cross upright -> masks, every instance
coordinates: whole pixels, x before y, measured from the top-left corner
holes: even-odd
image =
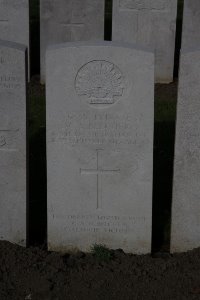
[[[75,27],[80,28],[84,26],[84,24],[82,23],[77,23],[69,22],[70,23],[65,22],[67,23],[63,22],[61,23],[60,24],[60,25],[70,28],[70,38],[72,41],[72,28]]]
[[[104,169],[99,166],[99,157],[100,151],[103,151],[103,149],[97,149],[96,152],[97,158],[96,165],[96,169],[80,169],[81,176],[82,175],[94,175],[96,176],[97,188],[97,203],[96,207],[97,209],[101,209],[102,207],[102,176],[105,175],[113,175],[120,174],[120,169]]]

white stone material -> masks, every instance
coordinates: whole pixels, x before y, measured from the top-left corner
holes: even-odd
[[[120,41],[138,44],[152,47],[155,51],[155,81],[161,83],[168,83],[173,81],[174,55],[175,45],[176,20],[177,10],[177,0],[113,0],[113,41]]]
[[[177,252],[186,251],[200,246],[200,186],[199,182],[200,178],[200,161],[199,156],[200,150],[200,120],[199,116],[200,108],[200,49],[189,52],[183,52],[181,56],[180,69],[180,75],[177,118],[176,137],[175,153],[174,172],[173,197],[172,214],[171,252]]]
[[[98,40],[104,40],[104,12],[105,0],[40,0],[40,38],[41,60],[41,82],[45,82],[45,53],[48,46],[60,43],[79,41]]]
[[[198,0],[185,0],[184,3],[184,14],[183,19],[182,40],[182,48],[191,48],[200,47],[200,36],[199,32],[200,24],[200,1]]]
[[[0,194],[0,240],[5,240],[22,245],[26,245],[26,66],[26,50],[25,46],[9,42],[0,41]]]
[[[0,0],[0,39],[18,43],[25,45],[29,48],[29,0]]]
[[[47,51],[47,159],[48,169],[47,173],[48,189],[48,245],[50,250],[65,251],[71,249],[78,249],[88,251],[93,243],[104,244],[111,248],[123,248],[126,252],[141,253],[151,252],[152,184],[154,88],[154,54],[145,50],[137,49],[130,45],[107,42],[101,43],[71,43],[55,46]]]

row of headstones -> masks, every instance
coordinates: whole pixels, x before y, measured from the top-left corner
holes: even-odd
[[[94,243],[105,244],[112,248],[122,248],[126,251],[137,253],[150,253],[151,241],[152,180],[154,59],[153,53],[129,45],[108,43],[86,44],[56,45],[47,52],[47,148],[48,174],[48,237],[49,249],[58,250],[66,250],[70,248],[79,248],[86,251]],[[4,239],[24,245],[26,240],[26,77],[26,47],[8,42],[1,42],[0,51],[0,93],[1,105],[0,146],[1,158],[0,239]],[[182,53],[179,90],[174,178],[171,251],[183,251],[200,246],[199,195],[198,172],[200,168],[198,157],[200,123],[198,98],[200,94],[200,65],[199,61],[200,51],[196,50],[192,52]]]
[[[170,83],[173,79],[174,53],[175,43],[177,4],[177,0],[113,0],[113,28],[112,37],[113,41],[120,41],[139,44],[143,46],[151,46],[155,51],[155,76],[156,82]],[[45,54],[46,48],[50,45],[59,43],[79,41],[98,40],[103,40],[104,36],[104,12],[105,0],[40,0],[40,26],[41,62],[41,81],[45,83]],[[29,0],[0,0],[0,39],[29,45]],[[200,21],[196,12],[198,5],[197,0],[186,0],[186,5],[191,6],[188,10],[185,33],[184,45],[193,42],[196,46],[196,37],[199,41],[198,33],[192,32],[190,25],[195,19],[197,23]],[[188,14],[192,13],[192,18]]]

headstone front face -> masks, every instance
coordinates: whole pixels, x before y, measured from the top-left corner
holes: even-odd
[[[175,44],[176,21],[177,7],[177,0],[113,0],[113,41],[121,41],[143,45],[152,47],[155,51],[155,81],[161,83],[168,83],[173,81],[174,54]]]
[[[0,202],[0,239],[5,240],[22,245],[26,245],[26,66],[26,48],[21,45],[13,43],[0,41],[0,189],[1,193]]]
[[[49,249],[63,251],[76,248],[86,251],[90,250],[90,246],[95,243],[104,244],[112,248],[123,248],[126,252],[143,253],[148,253],[151,249],[152,176],[153,131],[154,61],[153,53],[113,43],[104,42],[95,44],[71,43],[67,45],[58,46],[47,51],[47,142],[48,178],[48,241]]]
[[[0,39],[18,43],[25,45],[29,48],[29,0],[0,0]]]
[[[190,48],[199,47],[200,45],[200,36],[199,32],[200,24],[200,1],[198,0],[185,0],[184,3],[184,14],[183,19],[182,40],[182,48]]]
[[[200,186],[199,182],[200,166],[199,154],[200,144],[200,120],[199,116],[200,108],[200,103],[199,99],[200,91],[200,50],[195,50],[197,51],[186,53],[182,53],[180,65],[180,74],[179,91],[178,104],[175,153],[174,174],[173,201],[172,214],[171,252],[177,252],[186,251],[200,246]]]
[[[44,82],[45,80],[45,53],[48,46],[51,45],[61,43],[77,41],[100,40],[104,40],[104,0],[40,0],[40,31],[41,29],[40,36],[41,62],[41,81]]]

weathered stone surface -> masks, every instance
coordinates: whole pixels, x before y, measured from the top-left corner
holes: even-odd
[[[177,252],[186,251],[200,246],[200,186],[199,182],[200,166],[199,154],[200,144],[200,120],[199,116],[200,108],[200,103],[199,99],[200,91],[200,49],[189,53],[183,52],[181,57],[179,90],[177,118],[176,137],[174,176],[172,220],[171,252]]]
[[[200,36],[199,32],[200,24],[200,1],[198,0],[185,0],[184,3],[184,15],[183,19],[182,40],[182,48],[191,48],[200,47]]]
[[[0,41],[0,190],[1,194],[0,201],[0,239],[5,240],[22,245],[25,245],[26,241],[26,66],[26,50],[25,46],[9,42]]]
[[[25,45],[29,48],[29,0],[0,0],[0,39],[3,40],[19,43]]]
[[[151,248],[152,177],[153,131],[154,67],[154,55],[150,52],[115,43],[104,42],[95,44],[81,43],[70,43],[65,45],[54,47],[47,51],[47,148],[48,170],[48,244],[50,250],[67,250],[71,247],[86,251],[90,250],[90,246],[95,243],[104,244],[112,248],[123,248],[126,252],[143,253],[150,252]]]
[[[46,48],[50,45],[61,43],[78,41],[97,40],[104,40],[104,0],[40,0],[40,14],[41,22],[40,26],[41,32],[40,31],[41,63],[41,81],[44,82],[45,80],[45,56]]]
[[[177,6],[177,0],[113,0],[113,41],[122,41],[139,44],[152,47],[155,51],[155,78],[156,82],[165,83],[170,83],[173,79],[174,56],[175,42],[176,22]]]

